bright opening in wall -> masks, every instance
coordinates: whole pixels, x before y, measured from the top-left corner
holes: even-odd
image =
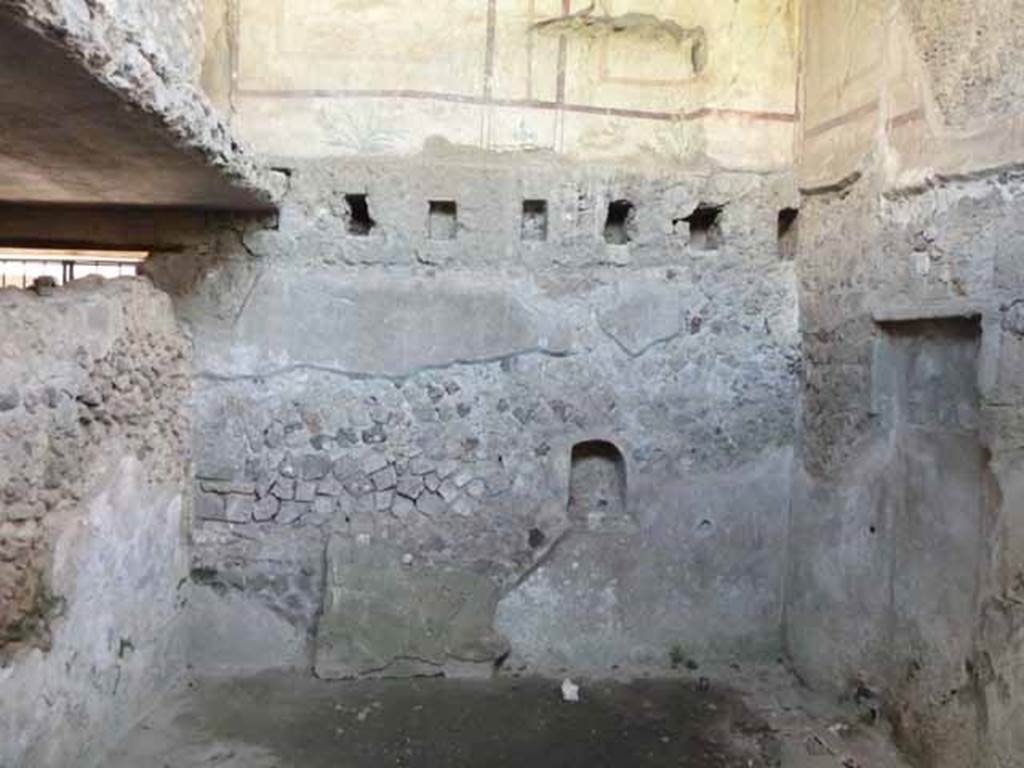
[[[73,280],[89,276],[97,276],[108,279],[139,274],[139,267],[149,255],[149,251],[125,251],[31,248],[0,247],[0,287],[30,288],[38,278],[49,278],[54,285],[63,285]]]

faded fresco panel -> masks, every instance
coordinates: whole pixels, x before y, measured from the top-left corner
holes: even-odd
[[[529,0],[525,2],[503,0],[500,4],[496,4],[493,79],[493,94],[496,99],[553,102],[557,99],[560,39],[557,35],[545,35],[533,30],[535,24],[560,15],[563,0]]]
[[[235,9],[233,100],[236,126],[242,137],[261,151],[277,155],[317,156],[415,153],[432,137],[499,151],[547,149],[574,155],[611,158],[647,154],[680,164],[708,158],[707,146],[715,147],[714,162],[741,169],[751,157],[757,169],[784,167],[791,153],[795,116],[797,19],[794,0],[766,0],[738,5],[708,0],[606,0],[593,4],[579,0],[445,0],[429,3],[406,0],[224,0]],[[720,138],[706,134],[738,116],[743,124],[742,146],[733,146],[737,135],[730,125]]]
[[[482,91],[487,29],[487,5],[476,0],[435,0],[431,2],[387,2],[383,0],[241,0],[238,83],[241,89],[280,90],[380,90],[401,89],[476,94]]]
[[[560,127],[562,122],[560,113],[552,109],[547,110],[523,107],[487,106],[486,131],[484,146],[489,149],[502,151],[523,150],[559,150],[562,145]]]
[[[442,136],[452,143],[479,146],[484,128],[484,108],[480,105],[416,99],[384,98],[358,98],[302,96],[291,98],[247,95],[239,99],[235,124],[237,132],[249,143],[269,155],[283,157],[304,157],[411,154],[421,150],[426,137]]]
[[[801,173],[806,186],[830,183],[857,171],[873,148],[877,130],[884,62],[884,17],[886,0],[811,0],[805,6],[806,26],[804,53],[804,110],[803,153]],[[844,30],[843,34],[837,36],[832,30]]]

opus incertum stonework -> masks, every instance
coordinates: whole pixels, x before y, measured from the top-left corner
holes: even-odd
[[[691,0],[487,0],[416,3],[394,0],[7,0],[0,12],[0,768],[296,768],[394,766],[713,766],[1005,768],[1024,766],[1024,504],[1024,9],[1009,0]]]

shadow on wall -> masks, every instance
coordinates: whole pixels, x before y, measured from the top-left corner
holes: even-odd
[[[889,642],[884,654],[891,667],[882,674],[890,682],[888,696],[899,742],[926,765],[961,764],[942,755],[970,742],[976,727],[971,722],[971,682],[980,575],[988,556],[985,550],[986,507],[985,496],[988,455],[979,435],[980,396],[978,387],[981,326],[979,317],[882,323],[883,336],[876,359],[875,406],[896,437],[898,450],[891,485],[896,503],[886,539],[890,558]]]
[[[913,428],[975,434],[978,429],[979,394],[978,389],[978,361],[981,333],[980,317],[969,317],[880,323],[883,336],[876,356],[874,389],[875,407],[886,425],[893,429]]]
[[[872,409],[879,427],[856,459],[843,466],[839,477],[810,482],[794,505],[793,552],[787,611],[788,648],[799,674],[815,686],[846,685],[848,695],[874,717],[883,711],[893,724],[901,747],[926,766],[981,765],[969,754],[979,732],[977,714],[988,705],[974,700],[977,687],[970,670],[980,668],[975,655],[981,574],[990,558],[988,547],[991,514],[986,495],[989,456],[980,433],[979,359],[983,332],[978,316],[881,322],[872,364]]]

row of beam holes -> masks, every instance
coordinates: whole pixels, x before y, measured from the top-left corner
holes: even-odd
[[[701,203],[690,215],[673,220],[673,233],[677,235],[688,235],[690,247],[699,251],[715,251],[721,247],[723,240],[720,222],[723,207]],[[636,232],[635,207],[629,200],[616,200],[609,204],[604,233],[605,242],[612,245],[624,245],[631,242]],[[798,243],[798,223],[799,209],[786,207],[778,212],[777,236],[780,259],[790,261],[796,258]]]
[[[720,224],[721,206],[701,204],[690,215],[673,220],[673,232],[678,235],[688,233],[691,248],[701,251],[717,251],[723,242]],[[604,231],[605,242],[612,245],[625,245],[632,241],[636,233],[635,206],[629,200],[616,200],[609,203]],[[428,225],[428,238],[435,240],[455,240],[458,232],[457,202],[448,200],[430,200],[429,204]],[[539,199],[528,199],[523,201],[521,228],[521,240],[531,242],[544,242],[548,236],[548,218],[547,201]],[[366,194],[349,194],[344,197],[348,208],[348,233],[357,236],[368,236],[377,223],[370,216]],[[779,212],[777,237],[780,257],[788,262],[796,257],[798,209],[786,208]]]
[[[450,200],[430,200],[429,204],[427,225],[429,238],[436,240],[456,240],[458,228],[457,203]],[[376,226],[376,222],[370,214],[367,194],[346,194],[344,197],[347,209],[347,232],[354,236],[368,236]]]

